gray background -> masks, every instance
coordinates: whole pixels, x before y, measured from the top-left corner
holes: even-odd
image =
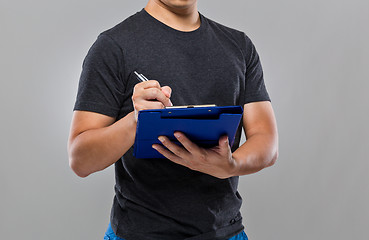
[[[272,239],[369,239],[369,166],[367,153],[369,148],[369,112],[368,108],[369,98],[369,0],[312,0],[308,1],[290,0],[273,1],[199,0],[199,11],[212,19],[246,32],[254,42],[262,58],[267,86],[273,101],[280,132],[280,157],[275,166],[253,175],[241,177],[239,189],[245,201],[242,210],[248,234],[251,239],[265,240]],[[1,166],[0,171],[0,239],[101,239],[108,223],[113,194],[113,167],[83,179],[76,177],[69,168],[66,150],[67,139],[81,66],[84,57],[99,33],[112,26],[144,7],[146,1],[104,0],[56,1],[48,0],[20,1],[1,0],[0,7],[1,40],[0,51],[1,82],[0,93],[1,106],[0,145]]]

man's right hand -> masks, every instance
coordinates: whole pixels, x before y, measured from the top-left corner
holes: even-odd
[[[172,92],[171,88],[167,86],[161,87],[158,81],[154,80],[150,80],[148,81],[142,82],[135,85],[132,97],[136,122],[138,117],[138,113],[140,110],[151,109],[161,109],[165,107],[171,106],[173,105],[170,100],[171,92]]]

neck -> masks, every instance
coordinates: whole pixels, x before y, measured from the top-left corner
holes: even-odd
[[[199,28],[201,24],[196,2],[193,4],[188,6],[182,7],[171,6],[166,4],[159,0],[149,0],[148,4],[146,5],[145,10],[152,16],[161,22],[165,24],[170,27],[180,31],[193,31]]]

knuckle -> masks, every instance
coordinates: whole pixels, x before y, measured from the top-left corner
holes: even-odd
[[[187,163],[189,169],[190,167],[190,169],[195,171],[199,169],[199,163],[197,162],[191,162],[193,161]]]
[[[205,153],[201,153],[198,157],[198,159],[202,162],[207,163],[209,161]]]
[[[137,91],[138,85],[137,83],[133,88],[133,93],[135,93]]]
[[[140,90],[140,88],[142,88],[141,84],[139,83],[140,84],[136,84],[133,89],[133,93],[134,93]]]
[[[143,106],[140,104],[136,104],[135,103],[134,108],[139,111],[143,109]]]
[[[158,87],[160,87],[160,85],[158,81],[156,80],[151,80],[153,84],[153,86]]]
[[[131,101],[136,101],[140,99],[142,94],[138,91],[137,91],[133,93],[131,99],[133,100]]]
[[[156,97],[158,94],[158,89],[156,88],[151,88],[150,91],[150,93],[152,97]]]

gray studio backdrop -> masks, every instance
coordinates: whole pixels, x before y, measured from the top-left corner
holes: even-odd
[[[242,211],[249,239],[265,240],[274,239],[304,240],[317,239],[369,239],[369,165],[368,160],[369,138],[369,43],[369,0],[284,0],[278,1],[256,0],[245,1],[239,0],[199,0],[199,11],[209,18],[246,32],[254,42],[260,54],[265,72],[266,83],[272,99],[279,127],[280,139],[280,156],[276,165],[259,173],[241,177],[239,190],[244,199]],[[113,194],[114,173],[112,167],[83,179],[76,177],[69,168],[66,147],[67,139],[82,61],[92,43],[100,32],[113,26],[140,9],[147,3],[143,0],[72,0],[55,1],[51,0],[18,1],[0,0],[0,58],[1,76],[0,99],[1,110],[0,139],[1,160],[0,177],[0,239],[101,239],[108,223]]]

